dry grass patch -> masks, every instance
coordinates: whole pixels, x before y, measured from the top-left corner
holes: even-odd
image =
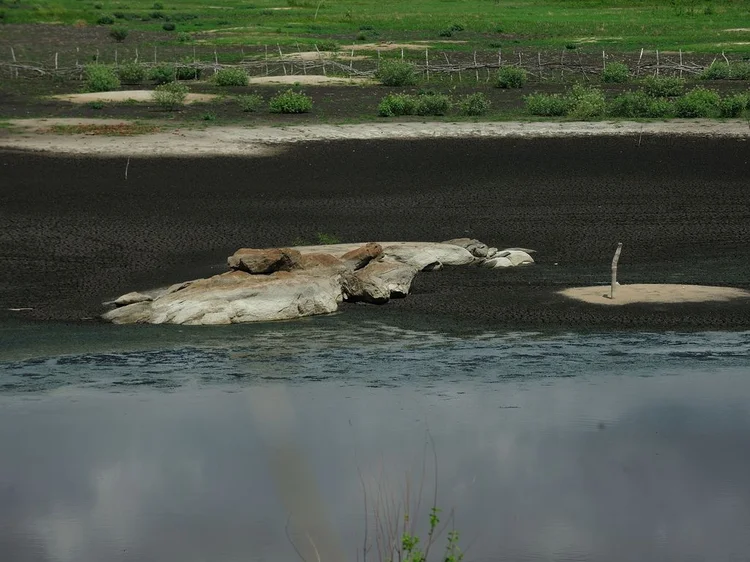
[[[136,122],[132,123],[100,124],[55,124],[45,131],[50,133],[68,135],[90,135],[113,136],[131,136],[158,132],[161,129],[155,125]]]

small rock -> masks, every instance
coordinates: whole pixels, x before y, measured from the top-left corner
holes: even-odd
[[[301,254],[296,250],[285,248],[257,249],[244,248],[239,250],[227,259],[230,268],[253,274],[269,274],[278,271],[289,271],[297,267]]]
[[[341,256],[341,260],[353,269],[356,270],[360,269],[368,264],[373,259],[381,255],[383,250],[380,244],[370,242],[360,247],[345,253]]]
[[[487,258],[490,258],[494,256],[498,253],[498,248],[492,247],[490,249],[489,247],[487,254]]]
[[[325,268],[344,269],[346,266],[341,260],[329,254],[323,253],[311,253],[301,255],[298,265],[299,268],[303,270],[308,270],[320,268]]]
[[[496,256],[481,263],[482,267],[491,268],[500,268],[513,267],[513,262],[509,258],[500,256]]]
[[[137,303],[144,302],[149,302],[154,299],[150,296],[142,293],[136,292],[131,292],[118,297],[113,303],[117,308],[121,307],[126,306]]]
[[[476,239],[464,238],[459,238],[450,240],[444,242],[444,244],[450,244],[462,247],[476,257],[483,258],[487,257],[489,248],[487,245]]]
[[[403,298],[409,293],[412,281],[419,270],[413,266],[389,259],[381,259],[371,262],[365,267],[345,276],[343,285],[345,294],[350,301],[363,301],[378,304],[384,303],[390,298]]]

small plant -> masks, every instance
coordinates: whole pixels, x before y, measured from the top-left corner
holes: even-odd
[[[168,64],[160,64],[150,69],[147,77],[158,85],[165,84],[172,82],[176,79],[176,69],[174,65]]]
[[[96,3],[93,5],[94,9],[101,10],[103,6],[101,3]]]
[[[339,244],[340,242],[339,238],[332,234],[318,232],[316,235],[317,244],[322,245],[326,245]]]
[[[490,107],[490,102],[484,93],[480,92],[478,92],[466,96],[458,103],[459,111],[462,115],[473,116],[479,116],[484,114]]]
[[[497,74],[495,86],[497,87],[506,89],[511,88],[519,88],[523,87],[527,80],[527,74],[525,70],[521,68],[509,66],[500,68]]]
[[[463,24],[457,23],[453,23],[450,27],[451,31],[457,32],[464,31],[465,28]]]
[[[431,93],[418,96],[415,111],[417,115],[424,116],[432,115],[437,116],[445,115],[450,110],[451,104],[449,97],[443,94],[435,93]]]
[[[215,74],[214,79],[215,83],[219,86],[225,87],[232,86],[246,86],[248,83],[248,76],[245,71],[239,68],[225,68],[220,70]]]
[[[163,109],[167,111],[173,111],[180,107],[184,104],[186,98],[189,91],[187,86],[176,81],[159,85],[154,90],[152,94],[153,100]]]
[[[149,12],[149,18],[152,19],[164,19],[164,14],[159,11]]]
[[[178,32],[177,37],[178,42],[182,43],[186,43],[191,41],[192,38],[190,34],[186,32]]]
[[[306,113],[312,109],[312,99],[303,93],[289,89],[287,91],[279,93],[271,98],[269,102],[269,110],[273,113],[291,114]]]
[[[750,80],[750,64],[746,62],[736,63],[731,67],[730,78],[734,80]]]
[[[200,118],[204,121],[215,121],[217,117],[215,113],[210,111],[202,114]]]
[[[417,100],[415,96],[404,94],[388,94],[380,101],[378,108],[378,115],[385,117],[392,117],[397,116],[412,115],[416,112],[417,106]]]
[[[161,10],[163,9],[163,5],[161,3],[157,2],[155,2],[152,6],[153,9],[156,10]]]
[[[332,40],[322,40],[324,41],[316,42],[316,46],[319,51],[329,51],[334,52],[339,50],[339,45],[336,41]]]
[[[633,91],[617,95],[612,101],[609,108],[608,113],[615,117],[638,118],[662,118],[667,117],[672,113],[673,109],[672,103],[666,99],[662,98],[654,98],[642,91],[631,92]]]
[[[568,108],[567,115],[580,120],[586,120],[599,117],[605,114],[606,108],[606,101],[603,93],[599,88],[583,86],[579,84],[575,84],[566,96],[568,103]]]
[[[124,12],[120,11],[115,11],[114,13],[113,11],[113,16],[117,19],[124,19],[126,18],[126,14]]]
[[[567,43],[564,47],[568,50],[576,50],[578,46],[577,44],[573,43]]]
[[[194,65],[193,60],[189,57],[185,57],[179,64],[175,65],[175,80],[197,80],[199,76],[200,70]]]
[[[94,101],[90,102],[89,106],[91,109],[98,110],[104,109],[105,105],[105,103],[104,102],[99,100],[100,101]]]
[[[144,66],[135,62],[131,62],[120,65],[117,69],[118,76],[121,82],[125,84],[140,84],[146,79],[146,70]]]
[[[677,117],[688,118],[715,117],[719,114],[720,95],[714,91],[701,87],[696,87],[686,93],[675,101],[675,113]]]
[[[438,34],[441,37],[452,37],[454,31],[450,28],[445,28],[447,29],[440,30]]]
[[[609,64],[603,69],[601,77],[603,83],[620,83],[625,82],[628,80],[630,72],[629,67],[622,63],[614,62]]]
[[[535,93],[524,97],[524,104],[526,112],[532,115],[541,116],[562,116],[566,114],[568,110],[569,103],[567,99],[558,94],[553,94]]]
[[[394,59],[382,61],[375,75],[378,80],[384,85],[397,87],[414,85],[417,79],[414,67],[412,64],[402,60]]]
[[[709,5],[709,6],[704,7],[703,14],[707,16],[710,16],[715,14],[715,11],[713,7]]]
[[[676,97],[682,95],[685,87],[685,80],[675,77],[661,77],[651,76],[644,78],[641,82],[642,90],[648,95],[652,97]]]
[[[110,37],[111,37],[117,42],[123,42],[127,37],[130,31],[126,28],[121,26],[117,26],[112,28],[109,33]]]
[[[113,17],[109,15],[105,15],[100,17],[99,17],[97,21],[97,24],[102,25],[113,25],[115,21]]]
[[[120,81],[113,67],[99,64],[86,65],[84,73],[86,84],[86,89],[91,92],[104,92],[118,89],[120,86]]]
[[[237,97],[237,101],[239,105],[243,112],[255,112],[260,110],[264,103],[263,97],[259,95],[255,94],[250,94],[246,95],[242,95]]]
[[[731,69],[729,64],[725,62],[717,62],[715,61],[705,69],[701,73],[698,78],[702,80],[728,80],[731,76]]]
[[[733,118],[740,117],[750,103],[750,97],[746,94],[736,94],[722,98],[719,104],[720,117]]]
[[[174,23],[170,22],[166,22],[162,25],[162,29],[165,31],[169,31],[167,32],[173,31],[176,29],[176,25]]]

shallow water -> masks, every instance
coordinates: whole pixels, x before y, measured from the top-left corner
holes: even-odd
[[[291,323],[210,329],[5,323],[0,330],[0,548],[2,561],[103,561],[296,560],[291,541],[311,560],[311,542],[328,559],[355,560],[364,540],[376,537],[374,511],[400,513],[408,479],[412,504],[424,482],[419,518],[423,524],[432,499],[436,457],[438,501],[444,521],[454,509],[454,523],[469,560],[745,560],[750,549],[750,452],[750,333],[462,333],[442,325],[431,329],[351,321],[341,316]],[[379,560],[374,546],[367,558]]]

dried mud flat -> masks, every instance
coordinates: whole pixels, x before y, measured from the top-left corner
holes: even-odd
[[[328,233],[345,241],[386,239],[441,240],[463,234],[498,246],[535,248],[535,266],[504,272],[459,267],[417,277],[410,297],[384,306],[352,305],[343,312],[353,317],[396,322],[447,323],[477,328],[658,329],[750,329],[750,299],[670,304],[636,303],[615,307],[576,302],[557,293],[564,288],[606,284],[614,245],[624,243],[619,275],[622,284],[661,283],[750,288],[750,196],[745,183],[750,172],[746,123],[692,123],[688,134],[680,123],[618,125],[612,134],[596,133],[606,124],[423,124],[272,129],[214,129],[165,134],[162,145],[143,136],[126,138],[25,134],[2,138],[10,150],[0,151],[4,187],[0,192],[0,212],[5,227],[0,234],[0,316],[73,321],[100,314],[102,301],[134,289],[146,289],[222,271],[226,257],[239,247],[269,247],[315,240],[316,233]],[[547,126],[548,136],[531,133]],[[32,309],[9,313],[8,308]]]

